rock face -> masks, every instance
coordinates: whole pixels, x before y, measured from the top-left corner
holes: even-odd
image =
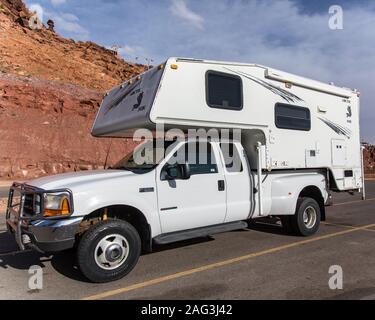
[[[134,145],[131,140],[119,139],[103,139],[93,138],[90,134],[91,127],[102,97],[101,93],[75,85],[39,79],[0,74],[0,178],[20,178],[27,179],[47,174],[101,168],[106,164],[111,165],[125,155]]]
[[[88,88],[102,91],[106,90],[143,71],[145,66],[128,63],[118,57],[115,52],[102,47],[92,42],[76,42],[70,39],[63,38],[49,28],[44,26],[39,30],[31,30],[28,26],[31,15],[24,5],[21,0],[0,0],[0,46],[0,72],[60,81],[76,84]]]
[[[128,63],[121,59],[113,52],[90,42],[77,42],[61,37],[50,28],[43,26],[41,30],[29,29],[28,22],[31,14],[21,0],[0,0],[0,179],[13,179],[17,178],[28,179],[43,175],[71,171],[101,168],[106,164],[111,165],[125,155],[134,146],[133,142],[122,139],[100,139],[91,137],[90,130],[100,102],[105,91],[131,77],[144,71],[144,66]]]
[[[373,145],[367,145],[364,151],[364,162],[365,172],[369,174],[375,174],[375,146]]]

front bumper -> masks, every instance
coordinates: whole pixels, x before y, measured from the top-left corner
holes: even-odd
[[[15,239],[20,249],[23,250],[30,248],[43,252],[53,252],[60,251],[71,248],[74,246],[76,235],[83,217],[68,217],[61,219],[43,219],[40,215],[32,216],[23,214],[23,207],[24,199],[23,189],[19,184],[15,184],[11,187],[6,214],[6,220],[8,231],[15,235]],[[20,190],[20,203],[13,205],[13,194],[17,189]],[[18,210],[14,209],[18,206]],[[28,194],[31,194],[28,189]]]
[[[73,247],[75,242],[79,226],[82,220],[81,216],[76,218],[70,218],[56,221],[50,220],[40,220],[32,221],[26,226],[21,226],[21,232],[20,236],[16,235],[16,236],[22,244],[21,249],[29,247],[44,252],[55,252],[65,250]]]

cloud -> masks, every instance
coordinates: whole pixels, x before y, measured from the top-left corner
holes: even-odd
[[[85,40],[89,38],[90,33],[87,29],[80,25],[78,17],[72,14],[68,13],[52,13],[51,16],[52,20],[54,20],[55,24],[57,30],[61,30],[69,33],[74,35],[76,37],[81,40]]]
[[[31,12],[36,12],[37,15],[40,20],[43,21],[44,14],[44,10],[42,6],[41,5],[36,3],[31,3],[33,4],[30,4],[29,8]]]
[[[170,7],[170,12],[171,10],[172,14],[180,18],[181,18],[191,25],[199,29],[203,29],[204,27],[204,19],[199,15],[188,8],[185,0],[172,0],[172,3]]]
[[[52,5],[54,6],[58,6],[66,3],[66,0],[51,0]]]
[[[125,46],[121,46],[118,50],[119,54],[126,59],[129,60],[139,63],[152,64],[154,63],[154,61],[144,48],[141,46],[136,46],[138,45],[133,46],[127,45],[123,45]]]
[[[61,13],[60,15],[62,19],[73,22],[75,22],[79,21],[79,19],[76,15],[69,13]]]
[[[125,45],[119,49],[120,53],[126,55],[133,56],[135,57],[141,53],[138,52],[145,50],[142,47],[138,46],[133,46]]]

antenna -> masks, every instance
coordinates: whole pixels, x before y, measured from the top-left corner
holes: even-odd
[[[111,137],[110,140],[106,154],[105,160],[104,162],[104,166],[103,166],[105,170],[107,168],[107,164],[109,156],[110,151],[111,149],[112,141],[113,141]]]
[[[150,67],[154,61],[154,59],[140,55],[134,56],[132,54],[126,53],[126,55],[130,57],[136,61],[138,63],[141,58],[145,60],[146,61],[147,69],[148,71],[150,68]],[[112,45],[111,48],[116,54],[117,55],[119,54],[118,51],[120,48],[124,48],[122,46],[116,45]]]
[[[142,56],[135,56],[134,58],[138,63],[139,58],[143,58],[146,62],[147,66],[147,70],[151,69],[150,68],[150,67],[154,61],[152,58],[150,58]]]

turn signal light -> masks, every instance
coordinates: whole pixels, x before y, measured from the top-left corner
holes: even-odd
[[[56,210],[50,209],[45,209],[44,214],[45,217],[49,217],[62,215],[66,215],[70,214],[70,209],[68,200],[66,198],[62,201],[61,205],[61,209]]]

